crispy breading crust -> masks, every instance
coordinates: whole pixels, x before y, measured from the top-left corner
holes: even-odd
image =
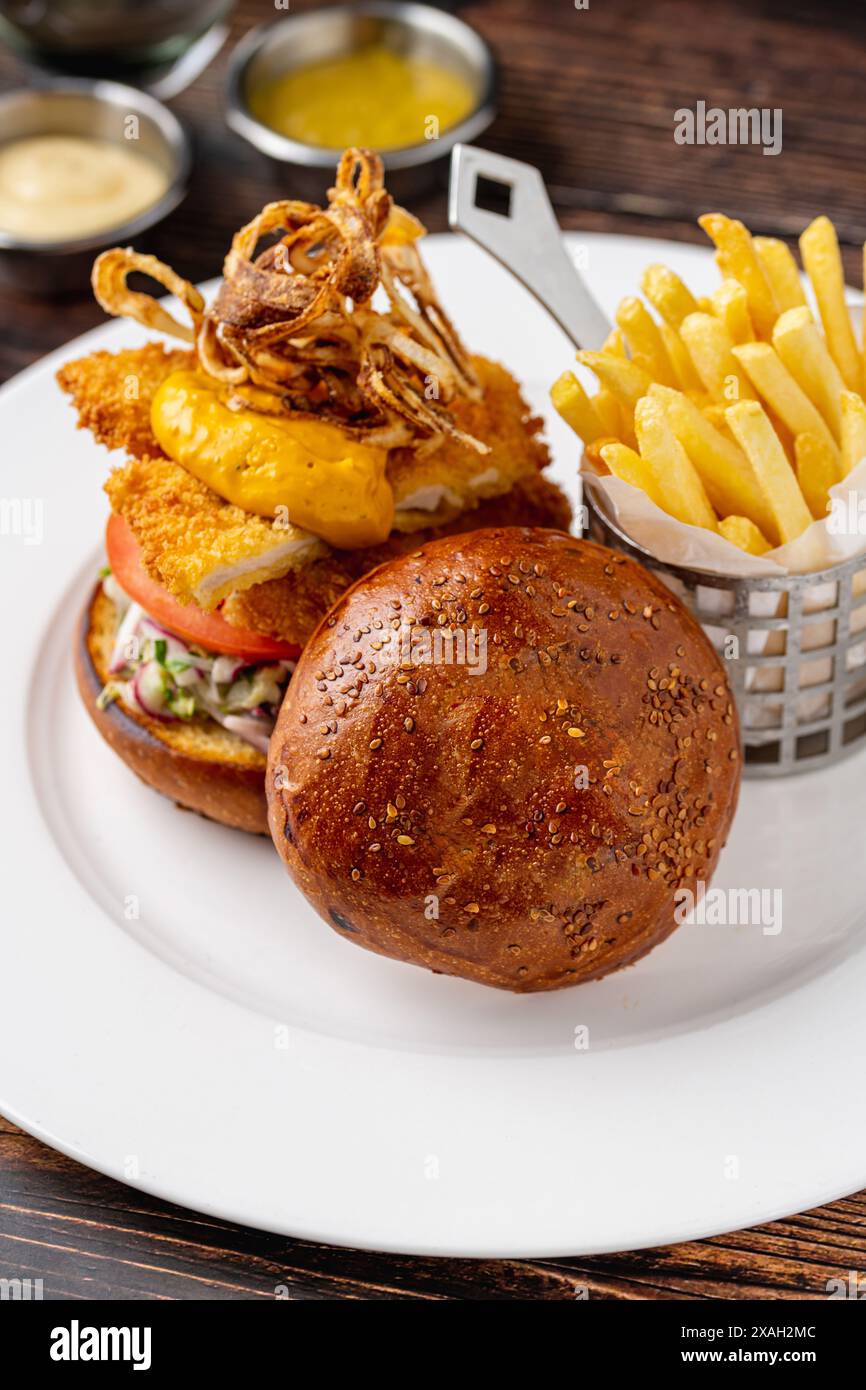
[[[393,533],[382,545],[352,552],[336,552],[281,577],[229,596],[221,611],[228,622],[304,646],[325,613],[352,583],[387,560],[416,550],[429,541],[486,527],[525,525],[568,531],[572,517],[570,503],[558,487],[537,472],[519,481],[507,495],[487,501],[446,524],[410,534]]]
[[[171,372],[194,367],[195,353],[186,349],[166,350],[159,342],[150,342],[145,347],[113,353],[101,351],[64,365],[57,373],[57,382],[71,397],[78,414],[78,427],[90,429],[99,443],[111,449],[122,448],[136,458],[160,456],[162,452],[150,426],[151,403],[159,386]]]
[[[484,440],[490,451],[482,458],[459,440],[446,436],[429,455],[413,449],[393,449],[389,455],[387,471],[398,508],[394,528],[409,531],[429,528],[431,515],[421,510],[402,511],[401,501],[423,486],[446,486],[461,502],[440,502],[433,519],[438,526],[457,516],[467,506],[472,507],[479,501],[504,494],[520,478],[530,476],[550,463],[548,449],[540,435],[544,420],[532,415],[513,376],[501,365],[481,357],[473,357],[473,365],[483,390],[483,400],[456,399],[449,407],[461,431]],[[477,487],[469,483],[469,479],[481,480]]]
[[[282,574],[305,558],[325,552],[324,544],[290,526],[279,527],[226,501],[176,463],[163,457],[131,460],[111,473],[105,485],[113,509],[127,520],[140,546],[143,565],[182,602],[195,602],[207,609],[213,609],[228,593]]]
[[[546,466],[550,457],[540,434],[543,423],[539,416],[531,416],[514,378],[504,367],[481,356],[471,359],[483,389],[482,401],[459,398],[449,406],[461,431],[484,438],[492,450],[480,461],[477,452],[446,436],[438,448],[422,459],[413,449],[392,449],[388,462],[388,475],[398,501],[407,492],[432,481],[459,487],[460,479],[495,469],[501,478],[477,493],[479,499],[504,492],[515,478]],[[58,384],[69,394],[78,413],[78,428],[90,428],[98,441],[111,449],[124,448],[132,457],[155,459],[166,457],[150,426],[151,401],[162,383],[172,372],[194,368],[195,353],[184,349],[167,351],[156,342],[114,354],[103,351],[65,365],[57,374]],[[401,516],[401,529],[425,529],[424,512],[415,511]],[[448,520],[458,509],[443,507],[439,520]]]

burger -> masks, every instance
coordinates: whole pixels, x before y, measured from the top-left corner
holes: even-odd
[[[343,595],[307,644],[295,670],[271,740],[267,785],[271,835],[291,875],[327,925],[355,945],[434,971],[513,991],[549,990],[593,980],[638,960],[673,931],[682,890],[699,895],[715,871],[736,807],[740,777],[738,722],[722,663],[700,626],[666,586],[632,559],[559,531],[511,526],[429,541],[385,564]]]
[[[97,441],[126,455],[108,477],[107,567],[84,607],[75,665],[80,692],[102,736],[144,781],[182,805],[239,829],[266,832],[264,777],[269,737],[304,644],[333,603],[366,572],[435,538],[483,527],[522,524],[568,528],[571,513],[564,495],[542,475],[549,456],[516,382],[504,367],[468,352],[440,303],[418,251],[424,228],[385,191],[382,161],[368,150],[349,150],[342,156],[326,208],[290,199],[269,204],[234,237],[213,303],[158,259],[118,247],[94,263],[93,290],[106,312],[131,318],[181,343],[93,354],[62,367],[57,380]],[[190,322],[180,322],[159,300],[128,285],[129,274],[140,271],[177,296]]]

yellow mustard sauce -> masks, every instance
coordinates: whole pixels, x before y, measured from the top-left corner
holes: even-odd
[[[131,146],[88,137],[55,135],[20,138],[0,147],[0,229],[25,240],[49,242],[81,237],[117,227],[156,202],[166,190],[168,177],[158,166]]]
[[[468,115],[475,103],[472,87],[463,77],[436,63],[400,54],[382,45],[372,45],[347,55],[295,69],[251,91],[249,101],[253,114],[272,129],[299,142],[332,149],[358,145],[384,151],[433,139]]]

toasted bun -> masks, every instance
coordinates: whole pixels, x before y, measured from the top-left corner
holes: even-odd
[[[296,882],[328,924],[367,949],[445,973],[516,991],[552,989],[597,978],[637,960],[674,930],[675,890],[710,880],[729,830],[739,787],[738,725],[722,664],[697,623],[667,588],[633,560],[555,531],[512,527],[449,537],[385,564],[345,594],[312,637],[293,676],[271,743],[267,782],[271,836]],[[428,664],[423,635],[443,628],[486,632],[486,662]],[[400,640],[402,621],[416,635],[414,660]]]
[[[107,676],[117,622],[116,607],[98,585],[82,612],[76,646],[76,679],[84,704],[102,736],[143,782],[182,806],[231,827],[257,833],[267,833],[264,776],[266,761],[264,755],[210,719],[193,723],[164,723],[132,710],[117,701],[100,710],[96,702]]]

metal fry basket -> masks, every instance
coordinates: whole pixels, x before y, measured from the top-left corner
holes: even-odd
[[[752,578],[708,573],[661,561],[633,541],[602,512],[585,487],[589,537],[638,560],[667,584],[697,618],[726,665],[739,712],[745,777],[777,777],[827,766],[853,753],[866,740],[866,553],[822,571],[804,575]]]

